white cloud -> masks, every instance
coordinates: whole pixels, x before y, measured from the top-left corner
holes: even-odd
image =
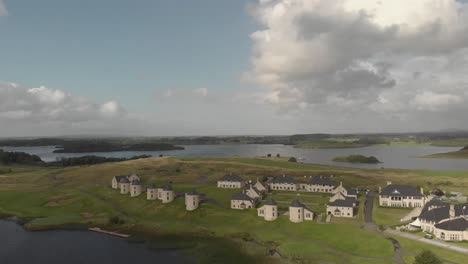
[[[4,16],[8,14],[6,7],[3,0],[0,0],[0,16]]]
[[[293,115],[302,121],[320,119],[325,122],[319,126],[329,131],[358,131],[434,129],[434,124],[441,126],[465,126],[468,116],[460,114],[468,110],[468,75],[468,3],[454,0],[420,0],[416,1],[396,0],[259,0],[251,9],[252,16],[258,21],[260,28],[251,34],[253,45],[251,59],[251,68],[242,78],[260,86],[264,102],[271,105],[281,114]],[[309,129],[313,130],[314,125],[309,124]]]
[[[252,13],[263,28],[250,35],[254,43],[251,61],[253,69],[245,75],[251,80],[266,89],[265,100],[275,105],[280,109],[291,110],[295,108],[304,109],[304,105],[340,104],[340,108],[347,106],[370,110],[382,107],[389,103],[402,106],[406,110],[409,106],[390,101],[396,99],[386,93],[402,93],[413,98],[425,91],[414,85],[413,76],[421,76],[427,81],[433,75],[438,76],[440,86],[425,87],[433,89],[458,85],[453,79],[456,69],[447,67],[459,60],[454,54],[468,58],[468,54],[464,50],[468,45],[468,6],[455,0],[423,0],[419,1],[393,0],[273,0],[271,1],[259,1]],[[454,97],[460,96],[457,90],[436,92]],[[461,82],[468,81],[467,76],[457,75]],[[424,63],[428,61],[436,61],[435,65]]]
[[[100,120],[105,121],[109,119],[123,117],[126,112],[116,101],[110,101],[101,105],[86,98],[68,94],[63,91],[42,86],[37,88],[25,88],[13,83],[0,83],[0,118],[5,120],[12,119],[17,121],[32,122],[58,122],[66,124],[86,122]]]

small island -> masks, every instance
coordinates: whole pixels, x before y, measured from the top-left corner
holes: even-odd
[[[372,156],[366,157],[368,156],[358,155],[351,155],[347,156],[339,156],[334,158],[333,161],[338,162],[358,163],[362,163],[373,164],[382,163],[376,157]]]
[[[430,155],[424,156],[422,157],[427,158],[441,158],[460,159],[468,159],[468,146],[466,146],[461,149],[457,151],[450,152],[444,153],[438,153]]]

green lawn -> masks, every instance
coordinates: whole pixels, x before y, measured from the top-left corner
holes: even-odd
[[[378,204],[378,198],[376,197],[374,201],[373,214],[373,218],[374,222],[378,225],[382,225],[387,226],[404,224],[399,220],[402,218],[410,212],[412,211],[412,208],[408,208],[386,207],[380,207]]]
[[[136,234],[142,233],[152,237],[169,236],[184,237],[183,241],[200,241],[200,245],[190,251],[205,263],[214,263],[221,258],[219,254],[229,256],[231,260],[240,260],[244,263],[272,263],[273,259],[264,257],[266,249],[277,249],[283,256],[282,261],[310,263],[324,262],[347,263],[392,263],[393,249],[391,243],[378,232],[361,229],[363,204],[361,199],[358,216],[354,219],[338,221],[333,224],[320,224],[313,220],[297,224],[289,222],[288,216],[281,215],[276,221],[268,222],[257,216],[256,210],[241,211],[223,208],[206,203],[194,212],[186,212],[182,197],[167,205],[157,201],[147,201],[145,195],[133,198],[109,187],[112,176],[135,171],[141,176],[144,183],[164,184],[171,181],[175,190],[184,191],[194,188],[229,208],[231,194],[241,190],[219,189],[214,183],[225,173],[233,172],[241,174],[244,178],[253,180],[264,175],[290,174],[300,179],[304,175],[335,174],[334,181],[343,181],[346,186],[368,186],[374,188],[388,179],[395,182],[406,180],[417,183],[425,183],[430,177],[434,181],[450,181],[457,185],[463,184],[467,179],[457,176],[421,176],[418,172],[398,170],[369,170],[338,168],[309,164],[298,164],[263,158],[233,158],[161,158],[157,158],[70,168],[40,168],[14,167],[13,172],[0,176],[0,214],[9,214],[24,217],[37,217],[26,226],[34,229],[61,227],[71,224],[80,224],[90,226],[101,226],[109,229]],[[323,212],[329,197],[327,194],[275,192],[271,195],[277,200],[285,201],[284,208],[296,197],[304,203],[317,203],[322,205],[310,208]],[[401,211],[393,208],[377,208],[374,212],[375,222],[385,224],[398,224]],[[116,214],[127,222],[122,225],[112,225],[107,220]],[[228,249],[231,254],[223,250],[213,252],[213,242],[208,241],[214,241]]]
[[[405,263],[410,264],[414,263],[414,257],[423,250],[429,250],[435,253],[438,257],[443,259],[445,263],[466,263],[468,259],[468,256],[465,254],[446,249],[428,244],[412,240],[398,236],[390,236],[399,241],[400,245],[404,250],[404,254],[403,256]]]

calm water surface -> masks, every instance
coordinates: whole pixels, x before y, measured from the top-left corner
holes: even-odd
[[[54,146],[40,147],[2,147],[7,151],[21,151],[26,152],[40,156],[44,161],[52,161],[62,157],[77,157],[85,155],[93,155],[109,157],[128,157],[145,154],[155,156],[162,154],[166,156],[195,157],[195,156],[204,157],[243,156],[249,157],[264,156],[270,153],[274,155],[278,153],[283,156],[293,156],[299,158],[301,162],[339,166],[367,168],[378,168],[382,167],[389,168],[414,169],[443,170],[468,170],[468,160],[462,159],[436,159],[418,158],[421,156],[458,150],[462,147],[408,146],[373,146],[361,148],[345,149],[299,149],[291,146],[279,145],[266,145],[247,144],[243,145],[192,145],[184,146],[186,150],[161,151],[108,152],[94,153],[53,153]],[[337,163],[332,161],[333,157],[351,154],[360,154],[368,156],[375,156],[385,163],[368,165],[366,164]]]
[[[184,258],[179,251],[154,251],[148,250],[143,244],[130,244],[124,239],[86,231],[50,231],[30,232],[26,231],[20,226],[13,222],[6,221],[0,219],[0,263],[5,264],[65,264],[91,264],[95,263],[104,264],[157,263],[171,263],[175,264],[188,263],[188,259]]]

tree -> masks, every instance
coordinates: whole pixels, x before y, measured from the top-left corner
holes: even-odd
[[[293,163],[297,162],[297,159],[294,157],[290,157],[288,161],[291,162],[295,162]]]
[[[279,158],[280,156],[280,154],[276,154],[276,157]]]
[[[267,157],[271,157],[272,155],[271,154],[267,154]]]
[[[415,258],[414,264],[442,264],[442,261],[431,251],[427,250],[423,250],[420,254],[418,254]]]

